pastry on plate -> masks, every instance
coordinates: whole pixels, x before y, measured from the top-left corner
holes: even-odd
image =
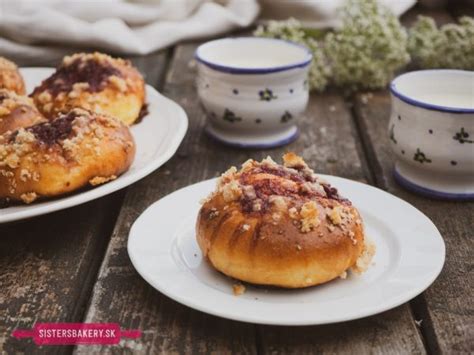
[[[113,58],[108,55],[97,53],[81,53],[65,57],[61,64],[53,74],[33,90],[32,96],[37,107],[46,117],[53,117],[59,112],[66,112],[75,107],[83,108],[101,114],[107,114],[120,120],[129,126],[138,119],[145,102],[145,87],[143,78],[136,68],[127,60]]]
[[[374,246],[366,240],[360,214],[350,201],[340,196],[336,189],[318,177],[301,158],[292,153],[283,155],[284,165],[278,165],[270,157],[260,162],[250,160],[243,164],[239,172],[234,166],[220,177],[215,191],[204,201],[199,213],[196,226],[197,240],[202,253],[217,270],[236,279],[255,284],[270,285],[288,288],[301,288],[324,283],[339,277],[345,278],[349,269],[358,273],[363,272],[368,265],[374,252]]]
[[[46,120],[39,112],[34,105],[32,100],[26,96],[18,95],[14,92],[6,89],[0,89],[0,134],[16,130],[23,127],[27,127]]]
[[[0,88],[4,88],[16,92],[17,94],[24,95],[25,93],[25,85],[22,77],[19,71],[17,66],[12,62],[3,57],[0,57]]]
[[[90,112],[82,109],[75,109],[66,114],[61,114],[54,120],[38,124],[9,133],[0,136],[0,199],[30,203],[39,198],[56,196],[69,193],[87,185],[95,186],[113,180],[128,169],[132,163],[135,153],[135,145],[128,127],[117,120],[108,116]]]

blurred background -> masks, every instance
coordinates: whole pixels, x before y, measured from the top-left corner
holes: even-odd
[[[31,65],[39,63],[55,62],[65,54],[82,50],[96,49],[118,55],[146,55],[185,40],[200,39],[221,36],[241,28],[246,28],[270,20],[285,20],[289,18],[295,18],[308,28],[336,28],[341,25],[340,8],[345,5],[345,0],[324,1],[248,0],[100,0],[91,1],[65,0],[1,0],[0,5],[0,54],[12,59],[21,65]],[[400,16],[414,6],[420,6],[429,11],[445,9],[455,17],[474,14],[474,0],[420,0],[417,4],[415,0],[377,1],[391,10],[396,16]]]

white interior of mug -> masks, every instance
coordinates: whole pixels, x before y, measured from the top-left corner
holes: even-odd
[[[290,42],[276,39],[252,37],[242,37],[238,38],[229,38],[211,41],[204,44],[199,47],[196,52],[196,58],[206,64],[238,69],[262,69],[281,68],[306,65],[311,61],[312,55],[306,47]]]
[[[393,94],[402,100],[417,106],[445,111],[458,110],[464,112],[474,112],[474,72],[459,70],[426,70],[410,72],[399,76],[392,81],[390,88]]]

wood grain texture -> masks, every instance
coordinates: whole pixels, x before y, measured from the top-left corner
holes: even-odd
[[[357,120],[362,132],[371,167],[376,177],[376,185],[387,190],[412,204],[423,212],[433,221],[440,231],[446,244],[446,261],[442,273],[431,287],[413,302],[414,311],[421,323],[423,333],[430,349],[434,353],[472,353],[474,349],[474,310],[472,306],[472,297],[474,289],[472,274],[474,267],[471,253],[474,248],[474,202],[459,203],[427,199],[408,192],[397,185],[392,176],[394,160],[389,146],[388,125],[390,110],[390,98],[387,92],[373,93],[371,98],[362,100],[358,97],[356,107]]]
[[[31,328],[35,322],[55,322],[60,321],[77,322],[82,320],[94,283],[118,213],[118,209],[123,199],[123,192],[118,192],[87,204],[33,219],[0,226],[0,283],[1,287],[0,302],[0,353],[26,352],[31,353],[40,350],[31,340],[16,340],[10,336],[13,329],[20,328]],[[156,85],[165,67],[167,57],[166,52],[135,62],[140,70],[146,70],[148,82]],[[72,347],[55,347],[47,350],[58,353],[71,352]],[[152,65],[157,68],[154,72],[149,70]]]
[[[303,327],[270,327],[263,327],[262,331],[261,354],[391,354],[395,355],[402,354],[421,354],[425,353],[420,337],[412,320],[408,307],[404,305],[376,316],[354,321],[321,326]]]
[[[205,118],[194,89],[195,65],[191,60],[196,45],[188,44],[177,47],[164,87],[164,93],[181,104],[189,115],[190,127],[184,141],[175,156],[164,166],[129,189],[96,283],[85,321],[118,322],[125,328],[138,328],[145,331],[140,341],[120,343],[124,349],[146,352],[214,352],[218,353],[239,352],[247,353],[323,352],[359,350],[370,353],[374,348],[380,353],[389,353],[398,350],[414,353],[424,353],[423,345],[408,307],[402,306],[390,312],[356,322],[328,327],[301,327],[295,328],[260,326],[224,320],[189,309],[165,297],[147,285],[133,269],[126,252],[126,244],[130,227],[137,217],[154,201],[177,189],[202,180],[216,176],[231,166],[240,164],[249,158],[261,159],[269,154],[278,160],[283,152],[292,150],[300,154],[319,172],[339,175],[361,181],[368,179],[361,154],[362,148],[355,139],[356,131],[350,112],[341,97],[334,93],[312,96],[307,113],[300,124],[302,135],[297,141],[283,148],[259,151],[235,149],[216,144],[203,133]],[[112,349],[102,348],[77,347],[75,352],[108,351]]]
[[[79,321],[82,317],[104,252],[111,232],[111,224],[117,212],[115,207],[120,199],[120,194],[115,194],[87,204],[30,220],[0,226],[0,282],[1,286],[0,307],[0,352],[12,353],[17,352],[31,353],[39,349],[32,341],[24,339],[20,340],[11,337],[11,332],[17,328],[30,328],[37,322]],[[68,350],[63,347],[51,350],[61,352]]]
[[[122,350],[156,353],[255,353],[255,326],[248,324],[231,322],[189,309],[169,299],[153,289],[136,273],[127,255],[126,244],[130,227],[143,210],[156,200],[175,190],[195,182],[215,176],[226,167],[231,156],[236,162],[245,159],[245,153],[231,152],[216,146],[201,134],[204,117],[197,100],[194,85],[194,67],[190,63],[194,50],[194,45],[178,46],[175,51],[170,69],[166,77],[164,93],[182,105],[189,116],[189,130],[175,157],[158,170],[131,187],[128,191],[102,265],[85,321],[118,322],[123,328],[137,328],[143,331],[142,337],[137,341],[125,341],[120,344]],[[76,353],[88,353],[92,351],[111,351],[115,348],[105,348],[77,347]]]

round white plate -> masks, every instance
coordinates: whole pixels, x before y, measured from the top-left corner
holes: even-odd
[[[186,113],[178,104],[163,96],[152,87],[147,84],[146,89],[146,100],[148,104],[149,114],[138,124],[131,126],[131,131],[136,143],[136,157],[129,170],[115,180],[91,189],[65,197],[29,205],[21,205],[0,209],[0,223],[24,219],[48,213],[78,205],[109,194],[127,186],[146,176],[170,159],[176,151],[186,132],[188,124]],[[52,74],[55,69],[47,68],[24,68],[20,70],[26,82],[27,92],[31,92],[42,80]]]
[[[200,206],[199,201],[215,188],[215,179],[189,186],[173,193],[154,203],[140,216],[131,228],[128,244],[128,252],[134,266],[142,277],[155,288],[169,297],[183,304],[201,311],[225,318],[255,323],[282,325],[307,325],[332,323],[351,320],[376,314],[395,307],[413,298],[427,288],[440,273],[445,260],[445,246],[439,231],[427,217],[412,206],[402,200],[374,187],[338,177],[320,175],[341,191],[342,195],[350,199],[359,210],[364,220],[367,235],[375,242],[377,249],[373,265],[361,276],[350,274],[346,280],[338,279],[325,284],[305,289],[295,290],[249,286],[242,296],[233,296],[232,285],[237,282],[214,270],[203,258],[195,238],[195,222]]]

